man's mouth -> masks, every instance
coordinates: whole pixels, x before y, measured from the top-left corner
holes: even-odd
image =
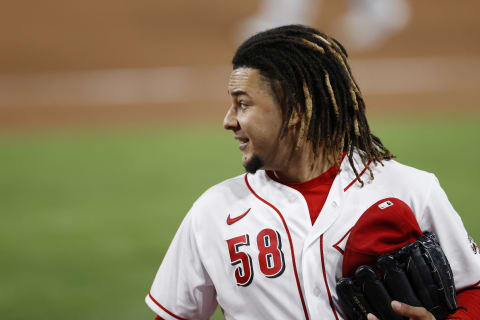
[[[240,142],[239,147],[240,150],[244,150],[246,147],[249,141],[249,139],[245,137],[236,137],[234,138]]]

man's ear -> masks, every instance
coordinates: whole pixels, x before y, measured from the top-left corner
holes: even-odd
[[[300,122],[300,118],[296,110],[293,110],[293,111],[290,118],[288,125],[288,127],[294,127]]]

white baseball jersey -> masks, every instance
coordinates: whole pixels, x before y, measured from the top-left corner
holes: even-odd
[[[312,226],[306,201],[298,191],[270,179],[264,170],[259,170],[255,175],[247,174],[227,180],[209,189],[194,204],[182,223],[159,269],[146,302],[163,319],[209,319],[218,304],[222,307],[226,319],[343,319],[335,290],[336,281],[342,276],[343,250],[350,230],[362,214],[373,204],[383,198],[394,197],[403,200],[413,211],[421,229],[435,232],[452,268],[457,289],[480,285],[480,253],[469,237],[458,214],[454,210],[434,175],[401,164],[392,160],[373,168],[374,180],[370,179],[357,155],[356,162],[365,185],[361,187],[347,160],[342,162],[340,171],[335,179],[320,215]]]

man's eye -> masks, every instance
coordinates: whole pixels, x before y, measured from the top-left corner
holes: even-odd
[[[245,102],[241,101],[239,103],[240,108],[243,109],[247,108],[248,106]]]

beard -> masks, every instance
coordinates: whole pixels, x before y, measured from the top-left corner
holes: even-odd
[[[253,174],[255,174],[257,170],[261,169],[264,165],[263,161],[261,160],[259,156],[255,155],[253,155],[249,161],[244,165],[246,172]]]

